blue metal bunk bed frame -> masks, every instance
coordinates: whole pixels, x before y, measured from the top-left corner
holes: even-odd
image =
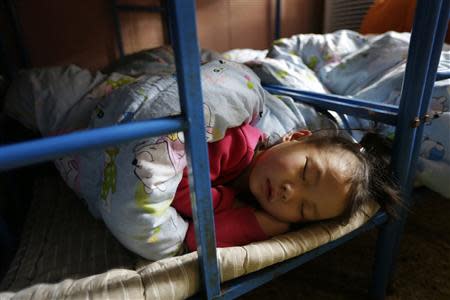
[[[300,256],[228,282],[221,285],[217,262],[214,227],[210,191],[209,168],[202,107],[202,97],[199,64],[200,60],[196,29],[195,6],[194,0],[168,0],[164,9],[170,25],[169,36],[175,51],[180,100],[183,113],[179,116],[131,123],[104,128],[29,141],[0,147],[0,171],[3,171],[52,159],[69,153],[104,147],[135,139],[181,131],[185,133],[192,201],[199,256],[199,265],[202,276],[202,296],[208,299],[222,299],[235,298],[312,259],[344,243],[363,232],[376,226],[380,227],[372,284],[370,288],[370,296],[375,299],[383,299],[394,269],[394,260],[398,252],[399,244],[407,216],[407,209],[398,207],[400,219],[390,221],[384,212],[377,213],[370,222],[337,240],[324,245]],[[437,73],[437,68],[446,32],[450,9],[450,0],[418,0],[399,107],[377,104],[357,99],[299,91],[283,87],[271,86],[265,87],[271,92],[288,95],[299,101],[339,112],[379,121],[396,126],[395,139],[392,160],[392,166],[401,186],[407,206],[411,205],[411,195],[415,164],[418,157],[424,123],[430,120],[427,110],[434,81],[449,77],[447,72]],[[277,0],[277,20],[279,19],[280,4]],[[279,37],[280,29],[278,21],[275,35]],[[129,11],[136,8],[114,6]],[[120,30],[120,24],[116,18],[116,29]],[[123,57],[123,48],[119,48],[121,55]],[[12,0],[6,1],[12,6]]]

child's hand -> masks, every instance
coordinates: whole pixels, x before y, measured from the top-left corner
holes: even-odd
[[[287,232],[289,229],[290,223],[282,222],[270,215],[264,211],[260,210],[256,210],[255,213],[256,218],[258,222],[265,234],[271,237],[277,235]]]

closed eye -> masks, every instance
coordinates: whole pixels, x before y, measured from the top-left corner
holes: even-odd
[[[306,181],[306,173],[309,160],[309,159],[307,156],[306,159],[303,171],[302,177],[303,181]]]

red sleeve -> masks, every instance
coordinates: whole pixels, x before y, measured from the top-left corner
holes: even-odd
[[[239,208],[235,208],[229,209],[215,215],[215,230],[217,247],[227,247],[245,245],[252,242],[268,239],[268,236],[264,233],[255,216],[253,208],[249,207],[241,207]],[[190,221],[188,230],[186,234],[185,241],[190,252],[197,250],[195,235],[194,223]]]
[[[255,147],[261,135],[259,130],[247,124],[241,125],[243,126],[227,129],[225,136],[221,140],[212,143],[208,143],[208,151],[210,166],[210,176],[213,188],[211,189],[214,212],[217,213],[221,211],[232,207],[235,195],[232,189],[222,185],[240,174],[250,163],[253,157]],[[183,177],[177,189],[172,205],[183,217],[192,217],[187,169],[186,167],[183,172]]]
[[[183,174],[183,178],[179,185],[172,205],[177,211],[181,216],[186,217],[192,218],[192,212],[190,198],[190,193],[189,184],[186,172],[188,171],[184,170]],[[213,205],[213,209],[215,214],[221,211],[231,208],[233,205],[235,194],[234,190],[228,187],[224,186],[217,186],[211,188],[212,197]]]

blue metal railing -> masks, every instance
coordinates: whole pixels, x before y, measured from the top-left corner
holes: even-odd
[[[189,179],[191,189],[191,200],[194,219],[197,247],[204,291],[204,295],[208,300],[220,295],[220,275],[218,269],[215,238],[213,208],[211,198],[211,190],[209,164],[207,150],[202,100],[202,92],[200,78],[200,53],[197,41],[196,15],[194,1],[177,0],[169,2],[169,8],[171,12],[172,22],[173,45],[176,59],[177,75],[181,106],[187,120],[188,126],[185,132],[186,142],[186,151],[188,155]]]
[[[121,24],[118,7],[117,0],[112,0],[112,6],[114,25],[116,38],[116,42],[119,52],[119,57],[122,61],[125,55],[123,44],[123,40],[121,28]]]
[[[14,33],[16,37],[16,42],[19,50],[21,63],[21,67],[30,67],[31,65],[31,61],[29,53],[27,49],[24,44],[23,32],[22,27],[18,19],[16,7],[13,0],[6,0],[6,3],[9,14],[12,20],[13,28]]]
[[[132,140],[150,136],[156,136],[184,130],[186,126],[183,119],[179,117],[171,117],[173,118],[155,119],[146,121],[136,122],[108,127],[75,132],[64,135],[44,138],[0,147],[0,171],[6,170],[49,160],[55,159],[64,155],[85,150],[95,149],[117,144]]]
[[[397,120],[398,108],[393,105],[370,102],[371,101],[364,100],[329,94],[322,94],[314,92],[297,90],[281,86],[269,85],[263,85],[270,93],[288,96],[297,101],[313,105],[319,108],[331,110],[341,113],[372,120],[376,120],[385,124],[396,125]]]
[[[281,35],[281,0],[276,0],[275,6],[276,4],[275,11],[275,25],[274,36],[274,40],[280,39]]]
[[[436,77],[436,81],[438,81],[448,79],[450,78],[450,71],[439,71],[438,73],[437,71]]]

